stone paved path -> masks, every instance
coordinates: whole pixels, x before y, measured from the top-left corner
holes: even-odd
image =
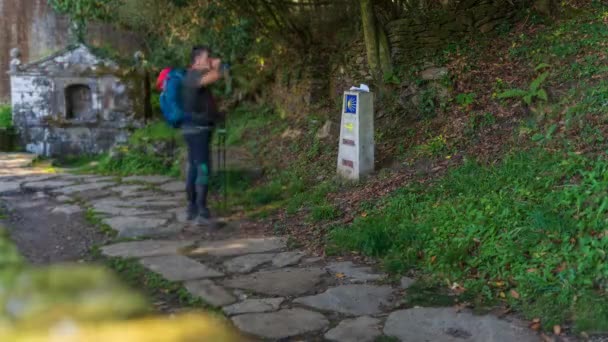
[[[183,216],[184,201],[181,184],[169,178],[159,176],[116,178],[90,175],[42,174],[26,167],[32,162],[29,156],[0,155],[0,196],[21,191],[43,192],[62,204],[53,209],[66,215],[83,210],[92,210],[121,237],[138,238],[142,240],[110,244],[102,248],[102,253],[109,257],[136,258],[144,266],[169,280],[181,282],[190,293],[221,309],[243,333],[262,340],[333,341],[374,341],[384,336],[401,341],[539,341],[539,337],[518,320],[502,320],[492,316],[476,316],[465,310],[459,312],[452,308],[405,308],[399,300],[412,282],[404,278],[400,285],[389,282],[385,275],[368,266],[313,257],[301,251],[289,250],[285,239],[279,237],[249,236],[247,231],[239,231],[238,225],[227,221],[221,233],[211,236],[183,234],[190,229]]]

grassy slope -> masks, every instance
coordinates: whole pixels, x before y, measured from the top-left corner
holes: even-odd
[[[608,267],[606,256],[608,249],[608,232],[605,227],[608,217],[608,162],[605,157],[606,101],[608,90],[605,47],[608,31],[602,10],[591,14],[545,27],[534,26],[534,33],[521,32],[504,37],[498,47],[509,41],[511,48],[493,53],[502,57],[492,62],[508,65],[517,63],[531,69],[529,82],[537,77],[533,67],[545,62],[551,72],[545,87],[550,95],[549,101],[535,100],[512,131],[515,138],[505,141],[512,149],[503,160],[489,165],[467,158],[464,164],[428,185],[409,185],[376,203],[376,207],[350,225],[331,231],[330,246],[339,251],[359,250],[365,254],[383,259],[388,269],[398,272],[414,269],[447,286],[456,286],[481,301],[503,301],[522,311],[529,318],[540,317],[545,327],[571,321],[577,331],[608,331]],[[519,101],[499,101],[497,87],[505,88],[503,80],[497,80],[495,84],[486,85],[493,95],[481,97],[479,107],[500,106],[513,109],[520,105]],[[528,88],[513,78],[511,87]]]

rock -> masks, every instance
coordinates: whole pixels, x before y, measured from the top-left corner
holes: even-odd
[[[313,332],[325,329],[329,325],[329,321],[320,313],[309,311],[302,309],[287,309],[272,313],[259,313],[240,315],[232,318],[233,323],[242,331],[260,337],[270,339],[281,339]]]
[[[188,247],[191,243],[187,241],[150,240],[146,240],[144,241],[124,242],[106,246],[101,248],[102,254],[109,257],[136,258],[166,255],[171,255],[178,254],[180,250]]]
[[[115,185],[115,183],[105,182],[99,183],[91,183],[76,185],[68,187],[61,188],[53,191],[55,193],[65,195],[70,195],[78,193],[83,192],[94,190],[99,190]]]
[[[280,306],[284,301],[285,299],[281,297],[276,298],[251,299],[225,307],[223,308],[223,312],[227,315],[231,316],[240,314],[251,313],[258,313],[274,311],[278,310]]]
[[[172,182],[163,185],[159,187],[160,190],[168,192],[185,192],[185,184],[182,182]]]
[[[271,237],[267,238],[255,238],[235,239],[215,241],[205,241],[196,248],[189,252],[190,255],[203,255],[205,254],[218,257],[235,256],[247,254],[271,252],[277,250],[286,248],[286,243],[284,238]]]
[[[17,182],[8,181],[4,182],[0,182],[0,194],[5,194],[19,191],[20,189],[20,184]]]
[[[142,183],[157,184],[161,184],[169,182],[173,180],[174,179],[166,176],[131,176],[122,179],[122,182],[137,182]]]
[[[402,277],[400,281],[400,285],[402,289],[407,289],[417,281],[413,278],[405,277],[406,276]]]
[[[292,140],[297,138],[301,136],[302,135],[302,131],[301,130],[293,129],[288,129],[282,133],[281,138],[284,139],[290,139]]]
[[[317,138],[322,140],[323,139],[329,138],[331,136],[332,128],[333,123],[329,120],[325,122],[325,123],[319,130],[316,135]]]
[[[355,319],[348,319],[343,321],[336,327],[325,334],[327,340],[339,342],[373,342],[382,335],[380,328],[380,320],[378,319],[367,316],[363,316]]]
[[[332,311],[352,315],[375,315],[383,312],[383,306],[387,306],[391,304],[391,300],[393,289],[389,286],[355,285],[345,285],[328,289],[326,292],[318,295],[305,297],[294,300],[295,303],[326,311]]]
[[[274,258],[275,254],[248,254],[226,261],[224,265],[227,271],[231,273],[247,273],[251,271],[257,267],[265,263],[270,262]]]
[[[71,215],[82,212],[83,211],[79,206],[75,205],[63,205],[65,206],[61,206],[54,208],[51,212],[54,214],[62,214],[70,216]]]
[[[168,280],[173,281],[182,281],[208,278],[221,277],[225,275],[207,266],[187,257],[179,255],[171,255],[167,256],[161,256],[147,257],[140,260],[140,263],[152,271],[158,273]]]
[[[444,77],[448,75],[448,69],[444,67],[432,67],[425,70],[420,73],[420,77],[424,80],[440,80]]]
[[[393,312],[389,315],[384,328],[384,334],[405,341],[431,341],[446,342],[466,340],[482,342],[486,341],[503,342],[517,341],[526,342],[538,341],[538,336],[522,324],[510,323],[493,316],[475,316],[468,311],[459,311],[453,308],[415,308]]]
[[[272,259],[273,266],[280,268],[297,264],[305,255],[303,252],[297,251],[295,252],[286,252],[277,254],[273,260]]]
[[[136,195],[138,191],[144,190],[146,187],[142,185],[123,185],[115,187],[114,187],[110,189],[111,191],[119,193],[120,198],[121,197],[130,197]]]
[[[209,304],[216,307],[228,305],[234,303],[237,299],[223,288],[217,285],[211,280],[195,280],[193,281],[189,281],[184,284],[185,288],[193,295],[199,297]]]
[[[167,219],[153,218],[146,218],[134,217],[121,216],[107,219],[103,219],[103,223],[106,224],[118,232],[118,237],[134,237],[145,236],[149,233],[167,224],[168,220]]]
[[[47,180],[45,181],[29,182],[24,184],[23,187],[24,189],[32,191],[38,191],[49,190],[66,187],[70,186],[74,184],[72,181],[52,180]]]
[[[56,198],[57,201],[63,203],[72,202],[73,200],[72,198],[64,195],[61,195]]]
[[[107,182],[112,182],[116,180],[116,177],[108,176],[84,176],[83,178],[83,182],[88,183]]]
[[[252,291],[264,294],[280,296],[290,296],[299,295],[311,291],[321,280],[321,276],[327,272],[319,268],[289,268],[285,269],[268,271],[262,271],[248,275],[240,276],[230,279],[224,281],[224,285],[228,287]]]
[[[93,204],[92,208],[95,212],[112,216],[117,216],[130,217],[137,216],[152,215],[156,213],[156,211],[150,210],[143,210],[135,208],[127,208],[118,206],[114,203],[109,201],[107,202],[101,202]]]
[[[31,166],[33,162],[37,157],[35,154],[21,153],[0,153],[0,169],[21,168],[25,168]]]
[[[376,281],[384,277],[384,274],[379,274],[373,273],[371,267],[365,266],[358,266],[349,261],[344,262],[338,262],[330,263],[327,268],[330,272],[335,274],[339,273],[344,275],[349,278],[350,278],[351,282],[361,282]]]
[[[302,261],[301,264],[306,265],[314,264],[323,261],[323,258],[321,257],[309,257],[311,258],[307,258]]]

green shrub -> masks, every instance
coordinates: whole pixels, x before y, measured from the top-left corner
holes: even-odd
[[[0,128],[11,128],[12,126],[12,110],[11,106],[7,105],[0,105]]]

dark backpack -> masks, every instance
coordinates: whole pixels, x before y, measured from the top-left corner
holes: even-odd
[[[166,122],[171,126],[175,128],[180,127],[184,119],[184,112],[181,103],[181,94],[182,82],[185,76],[186,71],[182,69],[172,69],[166,78],[164,87],[160,97],[160,107]]]

